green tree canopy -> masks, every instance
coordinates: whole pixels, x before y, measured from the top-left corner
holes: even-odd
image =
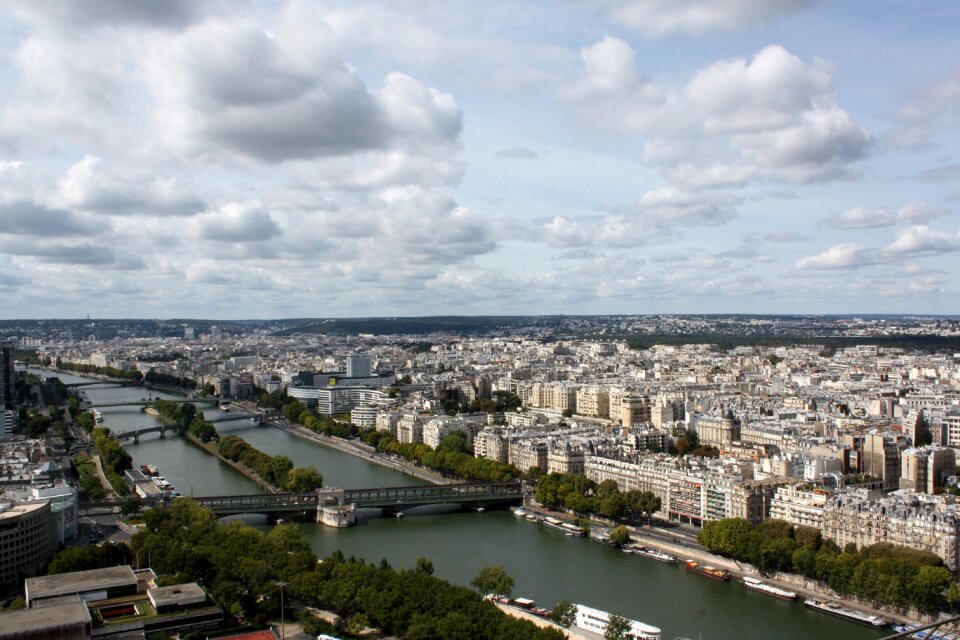
[[[604,631],[604,640],[627,640],[632,626],[629,620],[616,614],[610,614],[608,622]]]
[[[561,627],[568,628],[574,624],[578,610],[575,604],[568,600],[562,600],[556,604],[551,613],[551,620]]]
[[[514,586],[514,578],[508,574],[502,565],[483,566],[476,576],[471,581],[471,585],[479,592],[484,595],[491,595],[499,597],[509,597],[512,593]]]

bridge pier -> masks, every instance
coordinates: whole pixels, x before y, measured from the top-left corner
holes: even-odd
[[[139,444],[139,437],[140,433],[139,431],[135,431],[134,434],[134,442],[135,444]]]
[[[160,439],[165,439],[165,435],[166,427],[165,425],[161,424],[159,435]]]

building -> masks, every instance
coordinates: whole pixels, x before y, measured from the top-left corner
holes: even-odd
[[[547,458],[547,473],[562,473],[582,475],[584,472],[584,467],[585,453],[582,447],[565,440],[561,443],[556,443],[549,447]]]
[[[909,448],[902,451],[901,470],[901,476],[899,482],[899,489],[911,489],[918,492],[936,493],[936,489],[943,487],[946,477],[954,474],[956,466],[955,450],[950,448],[930,446],[931,447]]]
[[[371,359],[369,355],[351,355],[347,357],[346,366],[346,377],[351,378],[367,378],[371,377]]]
[[[578,414],[589,417],[600,418],[605,418],[609,417],[609,394],[607,390],[601,387],[583,387],[578,390],[576,396],[576,405]]]
[[[769,517],[786,521],[795,526],[805,526],[823,530],[824,507],[831,494],[828,490],[803,483],[793,483],[777,487],[773,496],[770,507]]]
[[[25,581],[25,598],[27,607],[33,607],[47,599],[76,594],[85,602],[117,598],[138,593],[138,577],[129,565],[112,567],[30,578]]]
[[[649,397],[645,395],[643,396],[624,396],[621,401],[620,416],[621,422],[624,427],[632,427],[641,424],[650,422],[651,414]]]
[[[0,584],[15,583],[24,576],[32,575],[40,571],[45,564],[52,556],[57,544],[57,530],[50,503],[47,501],[0,503]]]
[[[202,588],[194,582],[158,587],[155,574],[151,569],[136,570],[126,565],[28,579],[25,583],[27,608],[14,614],[0,614],[0,637],[21,640],[89,640],[93,637],[105,640],[126,640],[130,638],[168,637],[175,632],[182,636],[192,631],[201,632],[217,628],[223,618],[223,611],[211,602]],[[93,628],[92,619],[98,623]]]
[[[741,438],[740,428],[742,423],[733,416],[732,409],[728,409],[722,417],[706,416],[700,416],[696,422],[696,430],[700,445],[711,445],[720,448],[729,447],[734,442],[739,442]]]
[[[879,493],[861,489],[849,489],[840,491],[829,498],[824,507],[823,538],[833,540],[841,549],[850,543],[859,548],[883,542],[932,552],[942,558],[946,567],[952,571],[958,570],[958,546],[960,542],[960,509],[955,496],[940,495],[934,496],[903,489],[878,498]]]
[[[15,379],[13,349],[12,343],[0,343],[0,410],[15,410],[16,406]]]

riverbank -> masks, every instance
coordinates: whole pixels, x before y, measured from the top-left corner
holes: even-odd
[[[761,579],[771,585],[797,593],[799,602],[806,597],[827,598],[843,602],[848,607],[884,618],[893,623],[915,624],[932,621],[934,619],[915,612],[907,614],[876,607],[838,595],[830,589],[806,580],[801,576],[779,573],[773,577],[764,577],[751,565],[713,554],[703,548],[692,548],[686,545],[670,543],[649,534],[646,527],[628,527],[632,541],[676,556],[679,560],[678,565],[682,570],[685,560],[690,560],[728,570],[734,579],[748,576]],[[548,510],[538,504],[532,505],[529,500],[523,508],[545,516],[549,516],[571,523],[574,519],[570,514]],[[611,527],[617,525],[591,519],[590,524],[594,527]]]
[[[397,472],[435,484],[453,484],[454,481],[428,469],[413,464],[405,460],[390,457],[361,442],[355,442],[316,433],[300,425],[293,424],[283,419],[268,423],[299,438],[311,441]]]
[[[240,473],[266,491],[276,494],[281,493],[280,489],[271,484],[266,482],[261,476],[247,466],[224,457],[219,451],[215,442],[203,443],[199,438],[187,432],[182,435],[187,441],[199,448]]]

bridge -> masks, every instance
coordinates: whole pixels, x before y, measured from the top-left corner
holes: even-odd
[[[142,381],[131,381],[98,380],[94,381],[75,383],[68,383],[64,384],[64,387],[69,388],[74,388],[98,385],[106,385],[118,387],[137,386],[144,386]]]
[[[206,420],[209,422],[215,424],[224,422],[244,420],[252,420],[258,423],[262,421],[262,416],[258,414],[248,413],[244,413],[225,413]]]
[[[165,438],[166,431],[170,430],[176,433],[176,427],[171,425],[166,425],[162,424],[127,431],[118,433],[112,433],[113,437],[121,441],[133,438],[134,443],[139,443],[140,436],[152,433],[159,433],[161,439]]]
[[[444,504],[458,505],[477,509],[517,503],[523,500],[524,488],[522,481],[513,482],[434,485],[363,489],[322,489],[305,493],[264,494],[191,498],[197,503],[212,510],[218,516],[249,514],[281,515],[286,514],[316,514],[316,520],[320,523],[324,511],[351,506],[357,508],[381,509],[394,514],[402,514],[404,510],[422,506]],[[80,509],[109,508],[120,506],[119,500],[80,503]],[[162,508],[169,506],[169,501],[157,501],[150,506]]]
[[[106,403],[97,403],[90,408],[97,408],[131,406],[141,406],[145,407],[154,405],[155,400],[140,400],[138,401],[126,401]],[[189,402],[199,404],[217,404],[220,402],[216,399],[189,399],[182,402]]]

